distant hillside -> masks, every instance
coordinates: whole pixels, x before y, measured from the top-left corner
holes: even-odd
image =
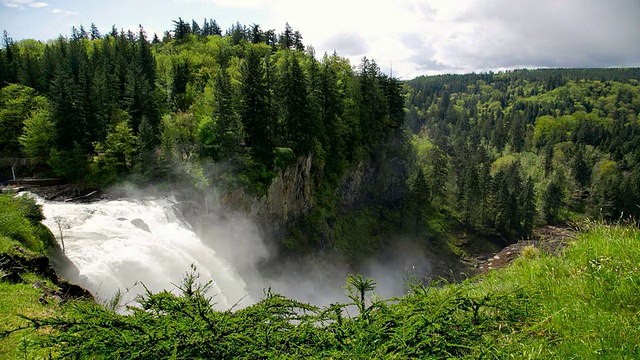
[[[514,237],[528,236],[535,224],[560,222],[586,215],[607,219],[640,215],[640,68],[625,69],[560,69],[518,70],[501,73],[425,76],[407,82],[407,126],[411,129],[419,163],[433,198],[433,206],[454,216],[466,225],[476,229],[496,229],[505,236]]]

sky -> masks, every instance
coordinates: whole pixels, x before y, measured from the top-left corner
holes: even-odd
[[[280,34],[287,22],[302,33],[304,45],[312,45],[318,57],[335,51],[357,66],[363,57],[374,59],[383,72],[405,80],[421,75],[497,71],[519,68],[564,67],[640,67],[640,0],[376,0],[102,0],[0,0],[0,30],[6,30],[14,40],[29,38],[44,40],[55,38],[60,34],[69,35],[71,27],[82,24],[87,30],[93,22],[102,33],[107,33],[114,24],[117,28],[137,30],[140,23],[151,37],[173,28],[172,19],[196,20],[201,26],[204,18],[213,19],[225,30],[237,22],[244,25],[259,24],[263,30],[274,29]]]

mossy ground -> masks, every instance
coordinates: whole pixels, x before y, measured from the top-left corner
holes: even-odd
[[[35,288],[34,283],[38,282],[52,289],[53,284],[41,277],[31,273],[24,273],[20,275],[26,283],[16,284],[0,281],[0,332],[23,327],[30,323],[20,316],[38,318],[52,316],[61,310],[55,302],[49,301],[46,305],[38,301],[42,295],[42,289]],[[36,349],[32,343],[40,335],[47,333],[46,329],[38,331],[32,329],[12,333],[0,339],[0,359],[22,359],[45,358],[50,354],[47,349]],[[5,236],[0,236],[0,253],[4,254],[14,252],[18,243]]]

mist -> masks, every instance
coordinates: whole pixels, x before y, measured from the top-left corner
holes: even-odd
[[[141,189],[131,186],[110,189],[108,199],[87,204],[44,202],[45,223],[60,240],[57,223],[61,223],[66,245],[66,257],[70,259],[74,266],[57,266],[62,275],[85,287],[95,295],[100,302],[109,303],[118,293],[122,294],[121,305],[133,305],[137,296],[142,295],[148,289],[153,292],[165,290],[176,293],[185,274],[195,264],[201,283],[212,282],[210,293],[217,309],[242,308],[258,301],[269,291],[318,306],[348,302],[345,287],[348,274],[359,274],[376,280],[376,295],[385,298],[405,295],[408,281],[421,280],[432,272],[434,259],[408,239],[399,238],[389,242],[394,244],[377,256],[353,266],[345,259],[332,252],[324,252],[305,255],[283,255],[274,241],[268,224],[259,224],[247,214],[222,207],[215,191],[206,196],[206,213],[197,214],[196,206],[203,204],[202,195],[173,189],[172,193],[151,188]]]

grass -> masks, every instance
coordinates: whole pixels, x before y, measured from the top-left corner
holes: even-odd
[[[25,198],[17,198],[12,195],[1,194],[0,199],[0,255],[6,255],[14,257],[29,257],[42,255],[46,253],[45,249],[52,244],[51,233],[39,222],[42,217],[41,210],[33,200]],[[51,290],[56,288],[51,282],[28,271],[20,274],[21,278],[27,283],[14,284],[0,280],[0,337],[3,332],[27,326],[30,323],[21,316],[40,318],[54,315],[60,310],[54,301],[50,301],[46,304],[39,303],[39,299],[43,291],[34,287],[34,282],[39,282]],[[49,330],[45,328],[38,331],[31,329],[12,333],[0,338],[0,359],[27,359],[48,357],[50,351],[34,346],[34,340]]]
[[[11,284],[7,282],[0,282],[0,332],[27,326],[29,322],[20,316],[37,317],[35,318],[52,316],[59,310],[52,300],[46,306],[38,302],[43,290],[34,288],[34,282],[38,281],[50,288],[55,288],[50,282],[32,273],[26,273],[21,276],[28,283],[22,284]],[[29,329],[24,331],[11,333],[6,337],[0,339],[0,359],[23,359],[46,358],[50,351],[33,346],[33,342],[41,333],[46,333],[47,329],[39,331]],[[5,236],[0,236],[0,253],[12,253],[18,243]]]
[[[540,294],[539,301],[530,305],[539,306],[540,311],[531,321],[540,325],[527,330],[526,334],[507,335],[495,349],[495,353],[516,358],[533,358],[546,359],[551,357],[566,359],[617,358],[640,358],[640,232],[636,226],[607,226],[584,222],[584,231],[560,257],[540,254],[520,258],[509,268],[493,273],[481,280],[483,291],[500,287],[518,287]]]

